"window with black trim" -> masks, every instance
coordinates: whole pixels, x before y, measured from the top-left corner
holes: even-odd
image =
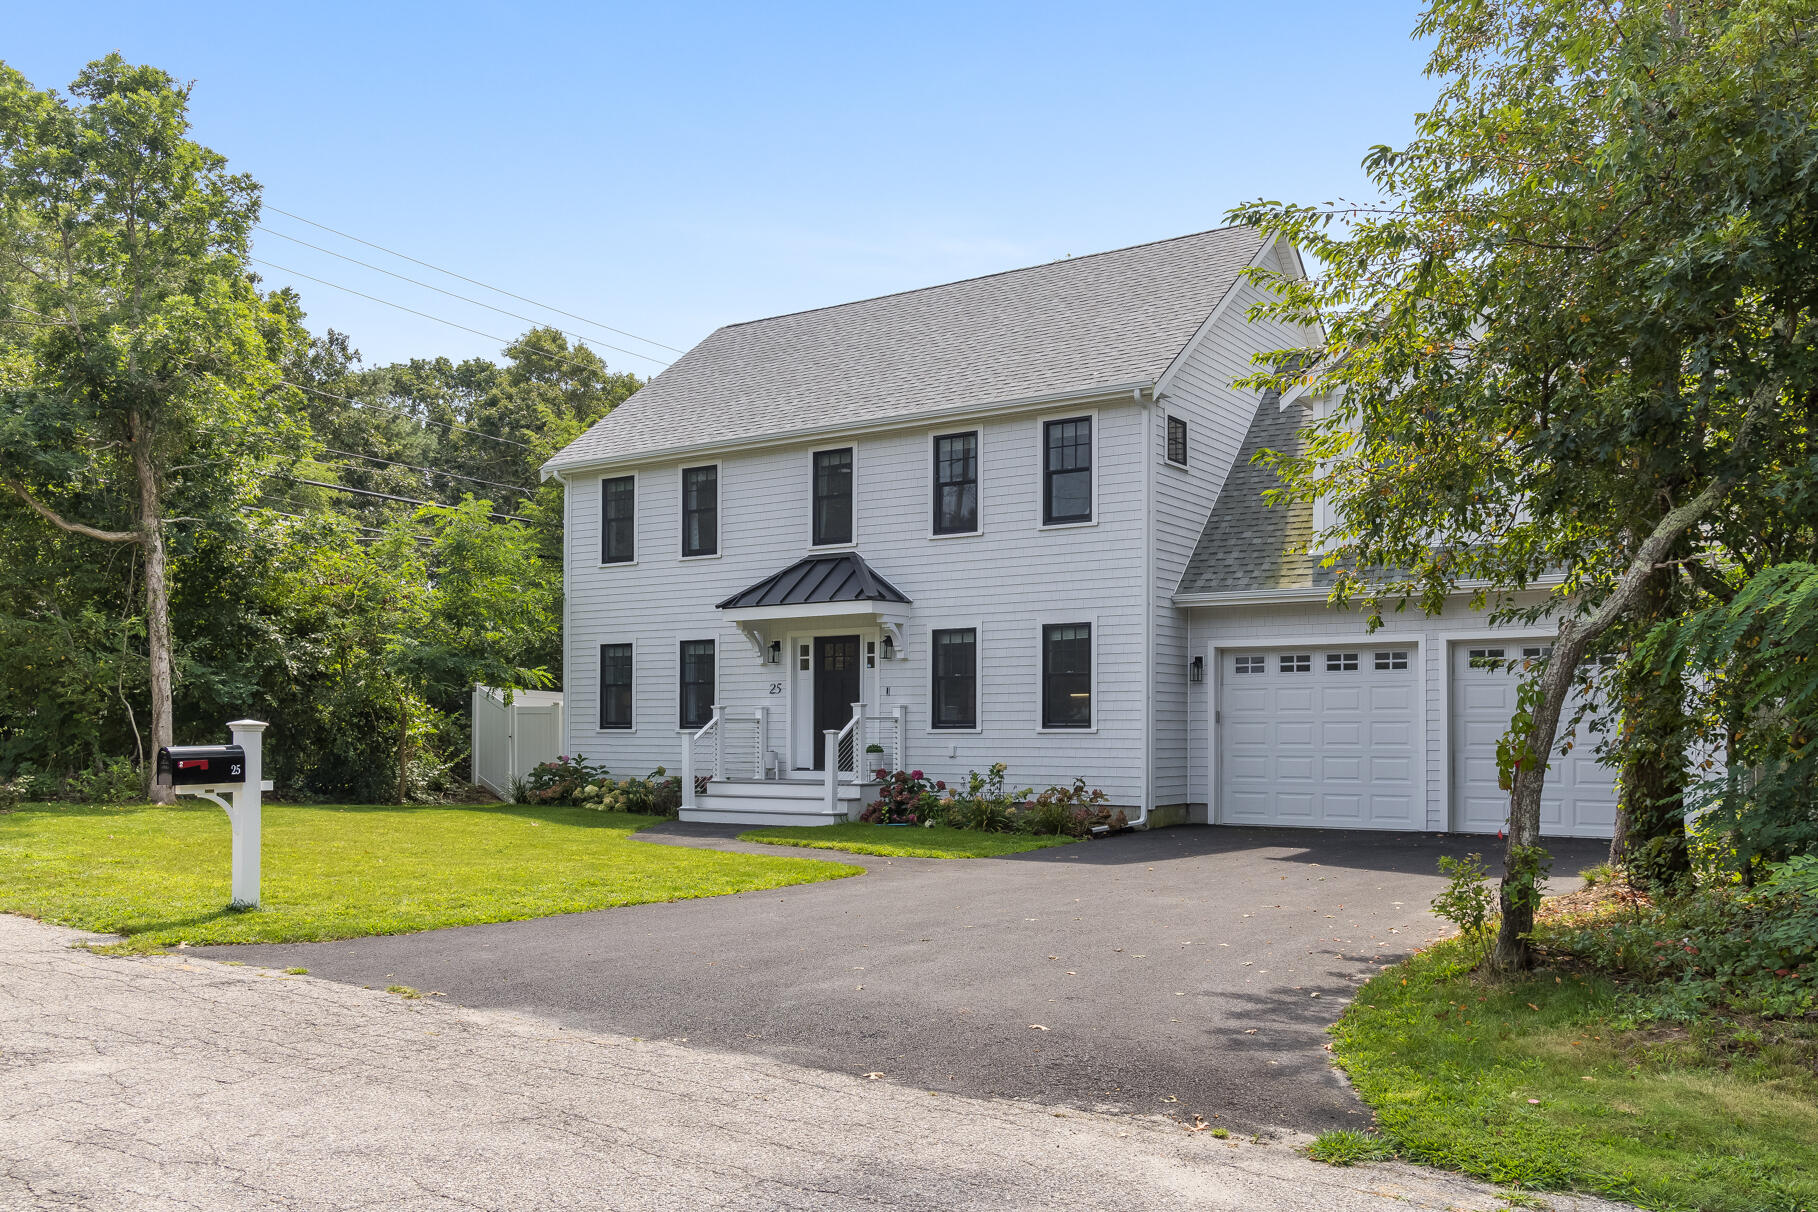
[[[1044,423],[1043,523],[1048,526],[1092,521],[1093,494],[1092,481],[1092,421],[1090,417],[1049,421]]]
[[[635,475],[602,479],[602,563],[632,562],[635,556]]]
[[[1088,728],[1092,726],[1092,625],[1087,623],[1045,625],[1042,630],[1043,686],[1043,728]]]
[[[971,628],[934,629],[931,634],[933,677],[931,727],[937,729],[972,729],[978,727],[977,706],[977,649],[976,630]]]
[[[1279,671],[1285,673],[1311,672],[1311,659],[1310,654],[1289,654],[1279,656]]]
[[[681,549],[684,558],[718,554],[718,467],[714,465],[682,469],[682,532]]]
[[[975,533],[978,529],[978,455],[979,435],[976,430],[963,433],[936,436],[933,441],[933,533],[941,535]]]
[[[629,643],[600,645],[600,729],[628,729],[633,727],[633,645]]]
[[[1188,466],[1187,422],[1182,418],[1171,416],[1167,417],[1167,435],[1166,458],[1170,462],[1183,467]]]
[[[850,543],[853,539],[853,448],[847,448],[816,452],[813,457],[813,526],[812,543],[817,546]]]
[[[680,648],[680,726],[684,728],[699,728],[707,724],[711,718],[715,692],[715,641],[709,640],[682,641]]]

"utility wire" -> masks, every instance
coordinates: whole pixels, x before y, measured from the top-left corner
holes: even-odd
[[[523,493],[533,493],[537,490],[518,485],[493,481],[436,468],[410,464],[369,455],[323,447],[325,452],[353,458],[363,459],[394,466],[456,479],[464,480]]]
[[[288,512],[249,505],[241,507],[244,512],[268,513],[273,516],[305,521],[316,520],[311,515]],[[377,528],[354,525],[350,524],[351,528],[375,537],[388,536],[391,532]],[[418,534],[411,536],[420,541],[433,542],[433,536]],[[290,504],[295,508],[294,503],[286,501],[281,503]]]
[[[668,362],[641,352],[627,349],[569,330],[550,325],[544,321],[494,306],[468,296],[459,294],[312,243],[298,239],[260,224],[259,228],[269,234],[400,280],[491,311],[541,327],[550,327],[579,341],[590,343],[630,356],[641,358],[661,366],[668,366]]]
[[[274,472],[269,474],[276,478],[284,479],[292,482],[341,492],[427,507],[448,508],[441,503],[341,485]],[[545,524],[526,517],[489,511],[489,516],[497,519],[515,521],[540,526]]]
[[[329,466],[373,474],[381,474],[389,469],[339,460],[312,460],[321,466]],[[390,465],[403,469],[410,469],[420,474],[453,476],[453,473],[442,472],[428,468],[414,468],[406,464],[394,463]],[[529,490],[506,485],[493,485],[521,495],[530,495]],[[492,485],[492,481],[477,481],[478,483]],[[475,479],[472,477],[458,476],[452,478]],[[356,455],[356,459],[373,457]],[[392,461],[379,459],[380,463],[389,463]]]
[[[517,294],[338,230],[271,205],[267,204],[263,208],[319,229],[446,275],[540,308],[575,319],[593,326],[679,354],[685,351],[665,344]]]
[[[495,341],[508,348],[520,344],[517,340],[498,336],[428,313],[323,279],[256,257],[247,257],[249,261],[323,285],[476,335]],[[538,350],[537,356],[591,372],[600,369]]]
[[[526,449],[533,449],[529,444],[487,433],[461,425],[418,417],[408,411],[391,406],[359,400],[281,379],[283,385],[323,397],[366,408],[371,408],[391,412],[421,424],[433,425],[470,434],[477,437]]]

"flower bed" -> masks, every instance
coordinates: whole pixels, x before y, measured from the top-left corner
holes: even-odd
[[[1037,794],[1032,788],[1009,790],[1006,785],[1007,764],[998,762],[985,773],[970,771],[965,788],[949,787],[943,780],[929,780],[921,770],[904,771],[876,770],[880,793],[859,818],[862,823],[942,826],[984,832],[1083,837],[1102,829],[1121,829],[1129,824],[1124,812],[1103,806],[1107,796],[1101,789],[1087,789],[1084,778],[1077,776],[1070,787],[1051,786]]]

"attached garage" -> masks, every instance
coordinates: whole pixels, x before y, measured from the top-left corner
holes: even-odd
[[[1219,652],[1218,820],[1236,824],[1410,830],[1426,827],[1420,772],[1419,662],[1412,646],[1353,644],[1342,647],[1315,646]]]
[[[1452,828],[1462,832],[1494,832],[1506,827],[1509,794],[1500,788],[1496,749],[1516,709],[1521,660],[1542,656],[1547,649],[1536,645],[1476,643],[1454,644],[1451,659],[1451,735]],[[1589,717],[1578,725],[1574,747],[1565,755],[1551,754],[1540,827],[1542,836],[1611,837],[1616,817],[1617,796],[1614,772],[1596,759],[1596,735],[1588,732]],[[1568,708],[1567,721],[1577,710],[1576,703]]]

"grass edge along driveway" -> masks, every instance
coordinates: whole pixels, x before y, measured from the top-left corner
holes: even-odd
[[[1332,1029],[1337,1057],[1360,1096],[1375,1111],[1382,1141],[1400,1157],[1527,1189],[1580,1190],[1657,1209],[1698,1209],[1702,1212],[1790,1212],[1818,1207],[1818,1174],[1809,1169],[1811,1142],[1818,1139],[1818,1024],[1739,1022],[1713,1016],[1690,1027],[1624,1024],[1621,991],[1606,979],[1570,971],[1540,971],[1525,980],[1493,984],[1469,973],[1472,957],[1460,941],[1449,939],[1369,980]],[[1333,1140],[1334,1153],[1361,1146],[1361,1141]]]
[[[1064,845],[1081,839],[1060,836],[1040,836],[1016,833],[990,833],[939,826],[900,825],[894,826],[849,822],[828,825],[760,827],[737,835],[739,841],[842,851],[891,857],[919,857],[945,859],[993,857]]]
[[[309,941],[410,932],[784,887],[860,874],[862,867],[805,858],[746,854],[636,842],[632,835],[660,819],[584,809],[508,805],[412,807],[266,805],[263,815],[262,906],[252,911],[230,910],[230,828],[224,812],[211,804],[171,806],[28,805],[0,815],[0,909],[80,929],[126,935],[122,950],[154,950],[163,945]]]

